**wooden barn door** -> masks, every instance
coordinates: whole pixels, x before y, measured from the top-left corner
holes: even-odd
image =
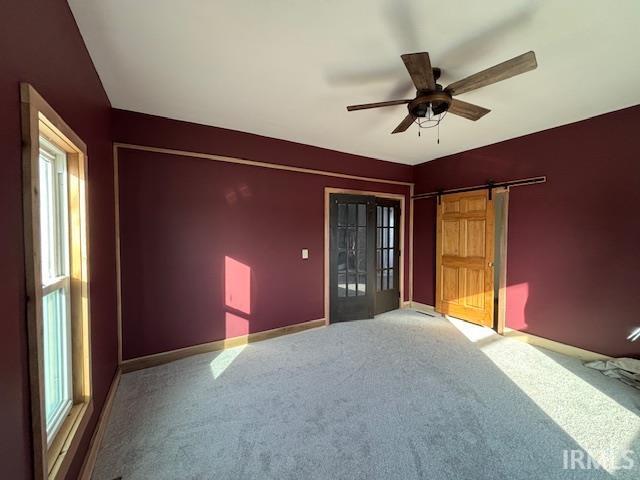
[[[443,195],[437,207],[436,279],[436,311],[493,328],[494,312],[494,216],[493,203],[489,198],[487,190]]]

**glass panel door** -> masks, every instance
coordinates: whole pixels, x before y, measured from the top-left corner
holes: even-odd
[[[330,257],[331,269],[330,273],[331,321],[338,321],[362,318],[369,318],[373,316],[374,262],[373,254],[374,250],[374,206],[372,197],[349,195],[331,195],[330,219],[331,233]]]
[[[399,258],[400,254],[399,245],[399,227],[400,205],[398,201],[376,198],[376,306],[375,310],[376,314],[399,308]]]

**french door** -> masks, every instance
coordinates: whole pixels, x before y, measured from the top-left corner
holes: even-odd
[[[395,200],[376,198],[376,286],[375,315],[399,308],[399,299],[400,295],[399,282],[400,249],[399,248],[400,202]]]
[[[335,322],[371,318],[376,314],[399,308],[399,225],[400,207],[399,202],[370,196],[342,194],[331,194],[330,199],[330,321]]]
[[[375,282],[375,258],[374,254],[375,230],[375,197],[340,194],[331,194],[330,201],[330,319],[333,322],[370,318],[374,316]]]

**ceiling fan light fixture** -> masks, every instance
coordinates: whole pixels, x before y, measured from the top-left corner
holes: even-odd
[[[424,115],[419,115],[415,117],[414,121],[418,126],[420,128],[430,128],[437,127],[447,114],[446,110],[439,113],[435,113],[431,104],[430,103]]]

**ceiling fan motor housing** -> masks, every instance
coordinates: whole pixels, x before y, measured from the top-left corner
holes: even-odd
[[[415,117],[426,117],[430,106],[433,114],[437,115],[443,113],[448,110],[452,100],[451,95],[446,91],[442,90],[441,86],[437,84],[438,89],[434,91],[418,91],[415,99],[408,104],[408,109],[411,115]]]

